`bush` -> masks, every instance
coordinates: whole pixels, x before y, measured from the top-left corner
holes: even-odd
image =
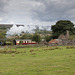
[[[70,38],[71,40],[75,39],[75,35],[71,35]]]
[[[41,40],[41,36],[39,34],[35,33],[34,35],[33,33],[32,40],[38,42],[38,44]]]
[[[46,36],[45,37],[46,42],[49,42],[52,38],[53,37],[48,35]]]
[[[13,45],[13,43],[9,41],[6,41],[6,45]]]

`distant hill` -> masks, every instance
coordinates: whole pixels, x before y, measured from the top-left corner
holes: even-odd
[[[13,25],[14,24],[0,24],[0,32],[7,31],[7,29],[11,28]],[[23,25],[16,24],[18,28],[18,26],[25,26]]]
[[[13,24],[0,24],[0,29],[5,29],[9,28],[13,26]],[[18,26],[25,26],[23,25],[15,24]]]
[[[13,26],[13,24],[0,24],[0,29],[5,29],[9,28]]]

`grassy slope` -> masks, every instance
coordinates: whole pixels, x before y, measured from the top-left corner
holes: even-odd
[[[58,49],[52,50],[48,50],[52,48],[50,47],[38,47],[36,48],[18,48],[17,50],[22,53],[16,54],[0,54],[0,75],[75,75],[75,50],[74,50],[75,48],[70,49],[66,49],[66,47],[59,47]]]

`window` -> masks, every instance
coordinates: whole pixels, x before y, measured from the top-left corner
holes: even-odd
[[[29,43],[28,40],[27,43]]]

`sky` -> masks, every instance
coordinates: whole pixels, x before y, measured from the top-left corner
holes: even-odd
[[[5,23],[9,24],[7,23],[14,24],[18,24],[33,25],[52,25],[56,23],[56,21],[61,20],[71,20],[74,24],[75,22],[75,0],[0,0],[0,23],[7,24]]]

